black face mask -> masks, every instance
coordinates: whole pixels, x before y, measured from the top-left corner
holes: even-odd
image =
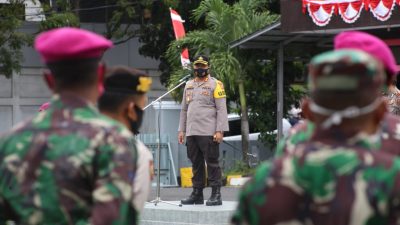
[[[129,118],[131,130],[134,134],[135,135],[139,134],[139,129],[142,123],[143,118],[144,110],[135,105],[134,106],[135,112],[137,116],[137,121],[134,121],[130,119]]]
[[[203,77],[207,75],[208,75],[209,71],[209,69],[197,68],[199,69],[194,69],[194,74],[199,77]]]

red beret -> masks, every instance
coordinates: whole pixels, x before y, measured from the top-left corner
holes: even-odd
[[[75,28],[66,27],[64,28],[59,28],[44,32],[38,35],[35,40],[34,47],[40,54],[46,63],[72,59],[80,59],[101,57],[103,55],[104,51],[113,46],[112,42],[100,35],[86,30]]]
[[[343,32],[337,35],[334,40],[334,49],[343,49],[347,48],[354,49],[358,49],[368,53],[376,58],[382,62],[390,76],[396,75],[398,71],[395,58],[392,52],[386,43],[377,37],[374,36],[367,33],[362,32],[358,31],[346,31],[348,32]]]

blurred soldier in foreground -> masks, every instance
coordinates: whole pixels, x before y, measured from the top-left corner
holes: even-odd
[[[187,82],[184,91],[179,126],[178,142],[183,145],[186,136],[187,154],[192,163],[193,173],[192,184],[193,182],[193,192],[188,198],[181,200],[181,204],[204,204],[203,195],[203,189],[205,186],[206,177],[205,170],[205,163],[206,161],[209,184],[212,188],[212,193],[206,204],[207,206],[222,205],[222,200],[220,190],[222,184],[221,173],[221,169],[219,165],[219,145],[222,141],[224,131],[229,131],[227,112],[225,91],[222,82],[210,76],[208,58],[204,56],[199,56],[194,59],[193,67],[196,78]]]
[[[139,133],[139,129],[141,125],[144,112],[143,109],[147,102],[147,98],[146,94],[149,90],[152,82],[148,75],[141,71],[122,66],[117,66],[110,69],[104,81],[104,92],[99,101],[99,108],[102,113],[118,121],[134,133],[135,135]],[[151,186],[151,181],[153,174],[153,158],[151,153],[141,141],[136,140],[136,147],[138,155],[137,170],[133,186],[134,188],[134,201],[135,209],[141,212],[147,199]]]
[[[365,52],[374,57],[384,65],[386,77],[385,87],[382,89],[389,89],[387,90],[393,89],[393,83],[396,78],[397,72],[397,68],[395,58],[389,47],[380,39],[372,35],[363,32],[355,31],[350,31],[348,32],[343,32],[335,37],[334,42],[335,49],[357,49]],[[381,123],[380,130],[381,128],[380,135],[382,139],[382,143],[381,146],[377,146],[383,151],[391,153],[396,155],[400,155],[400,131],[398,128],[400,125],[400,118],[392,113],[393,111],[390,106],[391,102],[389,99],[389,112],[386,113],[384,119]],[[276,155],[279,156],[286,152],[293,152],[294,146],[299,143],[309,140],[314,132],[315,127],[314,123],[307,120],[305,122],[295,127],[291,130],[291,134],[278,144]]]
[[[285,154],[271,162],[262,164],[251,181],[245,185],[240,195],[239,206],[232,220],[233,224],[267,225],[272,224],[323,224],[327,225],[368,224],[394,224],[399,220],[400,188],[400,162],[384,151],[373,151],[380,143],[379,129],[381,120],[386,112],[386,104],[381,95],[381,89],[385,81],[385,74],[382,64],[364,52],[352,50],[339,50],[321,54],[313,58],[310,64],[309,76],[310,98],[303,102],[303,112],[316,126],[310,139],[296,145],[292,154]]]
[[[49,108],[37,114],[31,119],[24,122],[5,135],[0,140],[0,225],[9,219],[19,224],[40,225],[69,224],[136,224],[136,214],[132,202],[132,182],[135,176],[136,164],[136,152],[131,133],[125,127],[103,115],[95,107],[99,95],[98,84],[104,74],[98,74],[101,66],[99,62],[105,50],[112,46],[111,41],[91,32],[74,28],[59,28],[40,34],[35,41],[35,48],[41,55],[50,71],[45,74],[46,81],[54,93]]]

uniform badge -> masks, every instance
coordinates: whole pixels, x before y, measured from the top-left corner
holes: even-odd
[[[226,95],[224,87],[222,83],[223,82],[218,81],[217,82],[214,92],[214,98],[218,99],[219,98],[226,98]]]
[[[139,83],[136,88],[137,91],[143,92],[147,92],[149,90],[152,83],[152,79],[148,77],[139,77]]]
[[[206,96],[210,96],[210,95],[209,91],[202,91],[202,93],[201,94]]]
[[[192,95],[193,95],[192,91],[187,91],[186,94],[186,102],[189,103],[192,99]]]

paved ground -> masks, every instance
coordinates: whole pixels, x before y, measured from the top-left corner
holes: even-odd
[[[161,200],[170,201],[177,201],[184,198],[188,197],[192,191],[192,188],[175,188],[169,187],[167,188],[161,188],[160,194]],[[221,190],[222,197],[223,201],[237,201],[237,197],[239,193],[240,189],[239,187],[222,187]],[[205,200],[209,198],[211,194],[211,187],[208,187],[204,189],[204,196]],[[156,189],[154,186],[149,196],[149,200],[152,200],[156,198]]]

